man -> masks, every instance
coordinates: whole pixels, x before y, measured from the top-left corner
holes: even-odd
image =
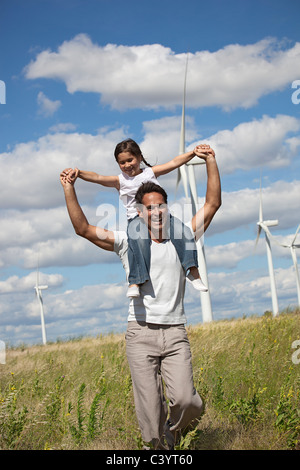
[[[174,247],[170,241],[167,231],[168,223],[167,195],[161,187],[152,183],[146,183],[139,188],[136,197],[139,215],[147,227],[151,240],[150,280],[141,286],[139,298],[130,301],[126,342],[126,351],[132,378],[136,413],[144,442],[150,443],[153,448],[164,449],[163,435],[170,450],[174,447],[176,432],[185,428],[203,414],[203,402],[194,387],[190,347],[185,328],[186,320],[183,305],[185,285],[185,275]],[[61,182],[64,189],[68,212],[76,233],[103,249],[117,252],[127,273],[128,263],[127,255],[128,247],[126,232],[115,232],[93,226],[89,224],[77,200],[73,184],[66,181],[65,172],[61,172]],[[221,187],[219,173],[213,149],[209,148],[201,158],[205,159],[207,175],[207,187],[205,204],[192,219],[191,227],[197,240],[207,228],[221,204]],[[169,402],[169,415],[166,401],[164,396],[162,378],[164,381]]]

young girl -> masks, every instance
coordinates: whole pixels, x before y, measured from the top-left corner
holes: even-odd
[[[137,143],[131,139],[127,139],[117,144],[114,152],[115,158],[121,170],[121,174],[114,176],[103,176],[91,171],[75,170],[70,169],[67,178],[71,181],[78,177],[86,181],[97,183],[104,186],[116,188],[127,211],[128,225],[128,249],[129,275],[128,279],[129,285],[127,297],[139,297],[139,286],[149,279],[150,253],[150,238],[147,230],[141,229],[141,219],[138,215],[135,205],[135,195],[140,185],[148,180],[159,184],[157,177],[168,173],[186,163],[196,155],[200,156],[210,150],[210,146],[204,144],[196,146],[194,150],[178,156],[164,164],[152,166],[145,160]],[[170,238],[176,250],[183,268],[187,274],[187,278],[197,290],[204,291],[208,290],[202,282],[198,271],[197,252],[195,242],[191,234],[180,220],[171,215],[170,222]],[[186,249],[187,243],[193,243],[193,249]],[[130,236],[131,233],[136,235],[140,230],[140,236]],[[140,168],[142,161],[147,168]]]

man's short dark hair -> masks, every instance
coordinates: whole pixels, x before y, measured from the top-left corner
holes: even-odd
[[[137,204],[142,204],[142,202],[144,195],[150,193],[154,192],[158,193],[162,195],[164,199],[164,201],[167,205],[167,194],[165,190],[160,186],[155,183],[149,181],[144,183],[139,187],[135,196],[135,200]]]

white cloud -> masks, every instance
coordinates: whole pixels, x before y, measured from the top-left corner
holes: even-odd
[[[209,229],[210,233],[220,233],[238,228],[248,228],[252,232],[254,237],[256,237],[256,224],[258,220],[259,210],[259,189],[251,189],[248,188],[233,192],[222,192],[222,205],[215,217],[212,225]],[[262,188],[262,192],[263,212],[264,220],[271,219],[279,219],[278,229],[289,229],[293,230],[299,225],[299,205],[300,181],[296,180],[291,182],[282,181],[278,181],[272,184],[268,187]],[[276,227],[272,231],[277,231]]]
[[[85,34],[79,34],[71,40],[63,42],[58,48],[57,52],[46,50],[40,53],[24,70],[27,79],[49,78],[61,80],[65,83],[69,94],[78,91],[99,93],[103,102],[116,109],[135,108],[157,108],[181,105],[184,74],[187,54],[175,54],[171,49],[158,44],[135,46],[128,46],[109,44],[103,47],[96,44]],[[283,88],[291,83],[298,75],[298,64],[300,56],[300,42],[287,49],[286,44],[280,43],[274,38],[267,38],[253,44],[247,45],[231,44],[215,52],[201,51],[189,54],[188,71],[188,86],[187,105],[192,107],[219,106],[228,109],[239,107],[247,108],[255,105],[261,96]]]
[[[75,124],[71,123],[61,123],[54,125],[49,128],[49,131],[55,133],[73,131],[75,131],[77,127]]]
[[[54,294],[50,290],[44,291],[44,307],[47,337],[50,341],[54,341],[59,338],[67,339],[74,336],[104,334],[125,331],[127,322],[128,300],[125,300],[126,287],[125,282],[121,284],[101,284],[85,286],[77,290]],[[242,271],[209,273],[209,281],[213,308],[214,320],[254,314],[260,315],[271,308],[270,281],[267,274],[256,271]],[[3,294],[0,310],[1,319],[0,332],[0,339],[14,343],[21,342],[41,342],[41,332],[39,307],[31,285],[27,297],[11,293]],[[285,269],[276,269],[275,274],[279,304],[279,308],[284,308],[288,305],[295,305],[297,297],[294,271],[292,267]],[[185,300],[185,308],[189,324],[202,323],[201,305],[198,292],[188,285]]]
[[[75,336],[85,335],[106,334],[112,331],[125,331],[127,321],[128,301],[125,296],[126,289],[125,282],[121,284],[101,284],[84,286],[76,290],[53,294],[50,288],[43,292],[44,310],[47,339],[54,342],[59,337],[65,339]],[[33,288],[34,284],[29,282],[28,293],[24,291],[22,295],[15,292],[3,294],[0,310],[1,319],[0,332],[0,338],[5,341],[18,342],[18,338],[22,338],[22,341],[35,342],[41,342],[40,309]],[[33,273],[26,281],[31,280],[35,283],[35,278]],[[6,280],[7,287],[15,280]],[[43,281],[49,281],[51,277],[44,277]],[[19,278],[19,283],[23,282]]]
[[[98,135],[72,133],[61,133],[45,135],[36,141],[18,144],[9,152],[0,154],[2,170],[0,174],[0,206],[6,208],[49,208],[63,204],[63,195],[59,180],[59,172],[66,167],[77,167],[105,174],[118,174],[120,170],[113,155],[116,143],[126,138],[123,128],[112,130],[103,129]],[[260,120],[256,120],[238,125],[232,130],[223,130],[205,140],[216,149],[218,164],[223,174],[232,172],[237,169],[245,170],[266,165],[272,168],[289,164],[298,149],[298,141],[291,142],[289,135],[299,130],[300,121],[290,116],[278,116],[274,118],[265,116]],[[144,122],[145,136],[141,146],[145,156],[152,164],[161,163],[169,160],[179,153],[177,129],[181,128],[179,118],[167,117],[159,120]],[[79,182],[83,203],[86,197],[94,197],[98,191],[108,190],[102,186]],[[161,179],[166,189],[174,189],[174,172]],[[187,120],[187,134],[189,139],[197,139],[197,134],[192,120]],[[199,142],[197,140],[190,147]]]
[[[298,132],[300,128],[300,120],[290,116],[283,115],[279,115],[274,118],[268,116],[264,116],[259,120],[254,120],[237,125],[233,130],[222,130],[208,138],[207,141],[215,149],[219,165],[222,172],[228,174],[233,172],[238,169],[247,170],[255,167],[266,166],[270,168],[276,168],[288,165],[293,157],[297,154],[299,147],[299,137],[290,138],[288,134]]]
[[[143,129],[145,137],[141,144],[145,158],[153,165],[166,162],[176,156],[179,152],[179,140],[181,121],[181,116],[168,116],[159,119],[143,122]],[[199,138],[198,131],[195,126],[193,119],[186,115],[186,121],[185,125],[186,129],[186,142],[191,142]]]
[[[206,254],[207,263],[210,269],[218,268],[227,269],[232,269],[237,268],[239,263],[247,258],[253,258],[253,263],[255,256],[263,257],[266,261],[266,265],[267,267],[266,246],[263,234],[262,234],[256,246],[254,239],[237,241],[221,245],[213,246],[208,245],[205,252]],[[292,265],[292,259],[290,253],[290,251],[278,245],[283,239],[283,237],[274,236],[271,240],[271,245],[273,258],[284,258],[289,259]]]
[[[80,266],[92,264],[111,263],[118,263],[118,258],[110,253],[100,249],[76,235],[69,219],[66,208],[64,206],[47,210],[7,211],[2,221],[3,229],[0,235],[1,246],[5,248],[0,254],[0,266],[18,265],[30,269],[36,267],[37,253],[40,253],[40,266]],[[259,201],[259,189],[250,189],[246,189],[230,193],[222,192],[223,203],[205,237],[207,241],[207,260],[210,268],[218,267],[231,268],[236,266],[241,260],[253,255],[257,228]],[[289,182],[279,181],[262,190],[263,206],[265,219],[279,218],[279,227],[271,230],[280,242],[291,237],[277,236],[277,231],[289,229],[292,236],[299,222],[299,205],[300,181]],[[229,232],[233,238],[225,244],[210,247],[209,235],[219,234]],[[103,222],[97,213],[95,208],[83,205],[83,210],[91,223],[102,226]],[[171,211],[175,210],[177,216],[183,216],[184,220],[188,220],[181,208],[190,209],[183,199],[170,204]],[[114,229],[119,222],[117,211],[112,211],[112,217],[106,219],[110,229]],[[237,240],[234,230],[238,228],[244,230],[248,240],[241,241]],[[274,246],[276,256],[288,256],[283,249]],[[257,247],[255,254],[265,254],[265,247],[260,243]],[[274,200],[278,201],[274,207]],[[242,237],[240,232],[237,237]]]
[[[110,262],[110,263],[117,262],[118,258],[107,252],[98,248],[80,237],[76,236],[65,207],[46,210],[16,211],[9,211],[4,219],[2,217],[2,223],[5,228],[1,231],[0,238],[0,242],[3,249],[0,254],[0,266],[18,265],[24,268],[31,269],[35,267],[37,262],[37,253],[39,253],[39,262],[40,266],[78,266]],[[83,206],[83,209],[90,222],[95,225],[102,224],[101,218],[96,215],[96,210],[88,207]],[[114,217],[117,211],[114,211],[111,219],[106,219],[110,229],[119,228],[114,225],[120,221]]]
[[[39,108],[38,110],[39,114],[44,115],[42,116],[48,117],[52,116],[59,108],[61,106],[61,102],[59,100],[53,101],[48,98],[43,92],[39,92],[38,94],[37,101]]]
[[[0,206],[7,208],[48,208],[63,204],[63,194],[59,179],[59,174],[64,168],[76,166],[83,169],[90,170],[111,174],[113,167],[115,175],[120,171],[114,158],[113,153],[116,143],[125,138],[123,128],[106,134],[95,135],[74,133],[70,134],[59,133],[55,134],[49,134],[40,138],[36,141],[16,145],[12,151],[0,155],[2,170],[0,174]],[[95,194],[104,188],[98,185],[86,184],[81,188],[84,195]]]
[[[2,171],[0,175],[0,199],[3,209],[1,216],[3,229],[0,234],[1,245],[7,249],[1,251],[0,266],[18,263],[18,258],[24,266],[32,268],[36,250],[43,250],[45,266],[62,265],[65,261],[66,265],[79,265],[95,261],[94,248],[73,235],[73,230],[66,211],[63,193],[59,180],[59,173],[63,168],[76,166],[106,174],[118,174],[119,169],[113,155],[116,143],[126,137],[122,128],[114,130],[103,129],[96,135],[74,133],[70,134],[50,134],[40,138],[35,142],[18,144],[11,152],[1,154]],[[217,152],[217,160],[223,174],[231,172],[238,168],[250,169],[264,162],[272,167],[275,159],[278,164],[287,164],[293,153],[286,150],[287,135],[299,129],[299,121],[289,116],[278,116],[274,118],[265,116],[260,120],[241,124],[231,131],[227,130],[221,131],[209,139]],[[223,202],[208,233],[220,233],[248,225],[254,237],[259,205],[259,190],[246,189],[228,193],[223,191],[222,198]],[[299,199],[299,181],[288,182],[279,181],[262,190],[263,198],[264,218],[279,218],[279,229],[293,228],[298,225]],[[180,119],[175,116],[144,122],[145,137],[141,145],[145,157],[153,163],[161,163],[168,160],[178,153],[177,142],[177,130],[180,126]],[[76,184],[79,199],[90,222],[94,224],[101,223],[100,216],[96,214],[96,208],[90,206],[91,200],[101,191],[108,191],[106,188],[79,180]],[[161,179],[161,184],[174,195],[176,176],[173,172]],[[196,138],[197,134],[192,120],[188,120],[188,128],[189,138]],[[115,229],[115,222],[119,222],[118,216],[119,206],[110,218],[110,229]],[[118,194],[110,190],[114,202],[118,201]],[[107,258],[99,251],[100,262]]]
[[[37,274],[36,272],[32,272],[27,275],[21,278],[15,275],[10,277],[4,281],[0,281],[0,294],[16,293],[21,292],[26,292],[33,288],[36,284]],[[39,271],[39,285],[47,285],[50,287],[57,287],[62,285],[63,281],[63,276],[59,274],[46,274]]]

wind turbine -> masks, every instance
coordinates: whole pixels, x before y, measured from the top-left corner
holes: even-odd
[[[39,266],[37,266],[37,270],[36,285],[34,288],[36,292],[37,298],[39,302],[40,306],[41,321],[42,333],[42,339],[44,346],[47,342],[46,338],[46,334],[44,316],[43,302],[42,297],[42,293],[41,291],[46,289],[49,287],[46,285],[39,285]]]
[[[259,220],[257,223],[258,227],[258,231],[256,241],[256,246],[260,236],[261,231],[263,230],[265,234],[266,245],[267,251],[267,256],[269,273],[271,290],[273,315],[275,316],[279,314],[278,303],[274,272],[272,257],[270,240],[271,234],[268,227],[277,226],[278,224],[278,220],[269,220],[263,221],[262,199],[261,188],[261,184],[260,183],[260,193],[259,216]]]
[[[204,162],[198,158],[197,159],[193,159],[187,164],[188,176],[186,174],[185,165],[179,167],[177,182],[177,187],[182,178],[186,198],[188,198],[188,185],[190,189],[190,194],[193,217],[199,209],[199,205],[194,170],[194,164],[204,164]],[[202,314],[203,322],[209,322],[213,320],[211,301],[209,289],[205,255],[204,246],[199,239],[196,243],[200,275],[203,282],[208,288],[208,292],[200,292],[201,303],[202,307]],[[187,56],[184,83],[183,101],[182,112],[179,154],[185,153],[185,107],[186,85],[188,58]]]
[[[290,249],[291,253],[295,270],[296,276],[297,293],[298,297],[298,304],[300,307],[300,283],[298,267],[297,262],[296,252],[296,248],[300,248],[300,244],[295,244],[296,239],[299,231],[300,229],[300,223],[295,234],[291,243],[287,243],[279,244],[283,247],[291,248]]]

